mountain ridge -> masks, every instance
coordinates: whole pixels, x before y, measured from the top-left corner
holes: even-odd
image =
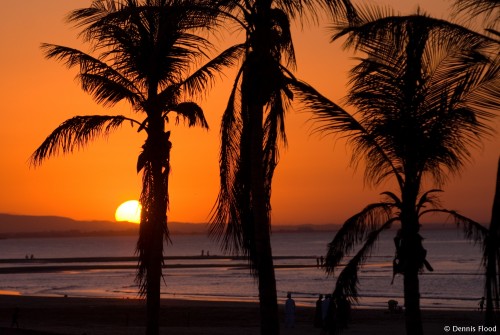
[[[0,237],[4,238],[21,237],[58,237],[81,236],[138,235],[139,224],[127,222],[118,222],[102,220],[76,220],[71,218],[60,216],[20,215],[14,214],[0,213]],[[275,225],[272,232],[281,233],[295,233],[333,231],[338,230],[339,225],[331,224],[304,224],[300,225]],[[169,229],[172,235],[179,234],[208,234],[208,224],[204,223],[169,222]]]

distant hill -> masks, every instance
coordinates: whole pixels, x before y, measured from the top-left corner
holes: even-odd
[[[122,235],[137,235],[139,226],[137,224],[125,222],[101,221],[80,221],[65,217],[55,216],[37,216],[4,214],[0,213],[0,238],[25,237],[57,237],[80,236],[99,236]],[[273,225],[273,233],[296,233],[319,232],[336,232],[341,226],[337,224],[304,224],[300,225]],[[201,223],[168,222],[171,235],[182,234],[206,234],[208,230],[208,225]],[[456,229],[455,225],[448,223],[427,223],[423,226],[425,230],[440,229]]]
[[[102,221],[80,221],[65,217],[53,216],[41,216],[0,214],[0,237],[28,237],[51,236],[82,236],[111,235],[137,235],[138,231],[138,225],[133,223],[124,222]],[[197,234],[206,233],[207,229],[206,224],[195,224],[187,223],[169,222],[169,228],[172,234]]]
[[[138,235],[138,225],[133,223],[124,222],[102,221],[80,221],[65,217],[52,216],[15,215],[0,213],[0,238],[19,237],[52,237],[85,236],[122,235]],[[302,225],[275,225],[272,232],[279,233],[298,233],[324,231],[337,231],[339,226],[331,224],[323,225],[306,224]],[[169,222],[169,227],[171,234],[206,234],[208,230],[208,224],[192,223]]]

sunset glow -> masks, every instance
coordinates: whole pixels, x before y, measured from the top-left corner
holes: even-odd
[[[112,220],[118,201],[137,198],[141,191],[142,177],[136,173],[137,158],[146,139],[128,124],[104,139],[98,138],[88,146],[69,155],[52,158],[34,170],[27,163],[30,155],[61,122],[75,115],[118,114],[133,117],[138,116],[125,102],[108,109],[100,106],[81,90],[74,78],[76,73],[56,61],[44,59],[40,46],[43,41],[87,50],[87,46],[77,39],[78,30],[64,20],[71,10],[88,6],[88,0],[31,1],[29,7],[23,2],[6,2],[0,14],[0,29],[8,33],[1,35],[0,66],[2,71],[0,116],[5,128],[0,134],[2,157],[0,180],[3,191],[0,195],[0,213],[66,216],[78,220]],[[341,223],[369,203],[379,200],[381,190],[393,190],[389,184],[374,190],[363,183],[363,162],[355,171],[349,164],[352,149],[341,139],[310,134],[314,126],[307,111],[292,108],[286,117],[287,148],[282,148],[272,187],[272,224]],[[214,84],[204,97],[195,100],[202,106],[210,127],[209,131],[170,124],[172,146],[172,171],[169,182],[169,221],[206,222],[217,198],[219,183],[219,158],[220,138],[219,127],[235,75],[235,69],[228,69]],[[318,26],[308,25],[302,29],[300,23],[292,23],[292,30],[298,66],[296,76],[306,81],[334,102],[342,104],[347,91],[348,73],[353,64],[354,53],[342,49],[341,40],[330,44],[329,22],[323,20]],[[500,141],[498,134],[485,142],[483,148],[472,151],[471,161],[460,176],[450,178],[443,187],[442,201],[446,208],[455,209],[479,222],[487,222],[490,218]],[[450,1],[423,0],[415,1],[373,0],[372,4],[389,5],[403,13],[415,12],[419,4],[421,10],[441,19],[450,17]],[[221,52],[225,46],[242,41],[245,36],[235,34],[214,42]]]

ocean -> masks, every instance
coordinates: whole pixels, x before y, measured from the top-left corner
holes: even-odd
[[[116,236],[112,237],[35,238],[0,240],[0,269],[5,268],[33,266],[44,268],[64,265],[64,269],[50,272],[0,273],[0,293],[45,296],[105,297],[138,298],[138,288],[135,282],[135,260],[119,260],[103,263],[95,259],[69,263],[59,258],[109,258],[134,256],[136,236]],[[198,257],[203,252],[212,256],[224,256],[215,243],[203,235],[172,235],[172,244],[166,246],[165,255],[170,257],[166,262],[165,276],[162,291],[162,297],[190,299],[258,301],[257,283],[251,276],[244,260],[225,257]],[[451,229],[435,229],[422,232],[425,247],[428,251],[428,260],[434,268],[434,272],[424,272],[420,277],[421,303],[423,309],[476,309],[483,292],[484,281],[481,265],[481,249],[462,238],[461,232]],[[332,293],[336,277],[327,276],[324,271],[316,266],[316,258],[326,254],[327,243],[334,237],[334,232],[304,232],[300,233],[277,233],[272,236],[273,253],[275,257],[277,288],[280,302],[284,301],[287,292],[291,292],[298,305],[313,305],[318,295]],[[393,242],[394,232],[390,231],[383,235],[360,274],[359,291],[360,295],[359,306],[366,308],[386,308],[388,299],[394,299],[403,304],[403,278],[398,275],[391,286],[394,251]],[[25,255],[34,255],[34,261],[25,261]]]

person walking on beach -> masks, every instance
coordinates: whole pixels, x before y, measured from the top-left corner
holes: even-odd
[[[485,300],[485,297],[483,296],[480,300],[478,304],[479,306],[478,310],[479,309],[482,313],[484,309]]]
[[[314,319],[314,327],[317,328],[322,328],[323,326],[323,316],[322,311],[323,295],[319,293],[319,297],[317,301],[316,302],[315,314]]]
[[[292,298],[290,292],[288,292],[287,297],[287,299],[285,303],[285,328],[293,328],[295,324],[295,302]]]
[[[323,325],[325,324],[327,316],[330,303],[331,296],[329,293],[322,302],[322,306],[321,309],[322,313],[321,316]]]
[[[19,319],[19,309],[17,306],[14,311],[12,316],[11,327],[12,329],[15,325],[17,329],[18,327],[19,329],[18,317]]]

